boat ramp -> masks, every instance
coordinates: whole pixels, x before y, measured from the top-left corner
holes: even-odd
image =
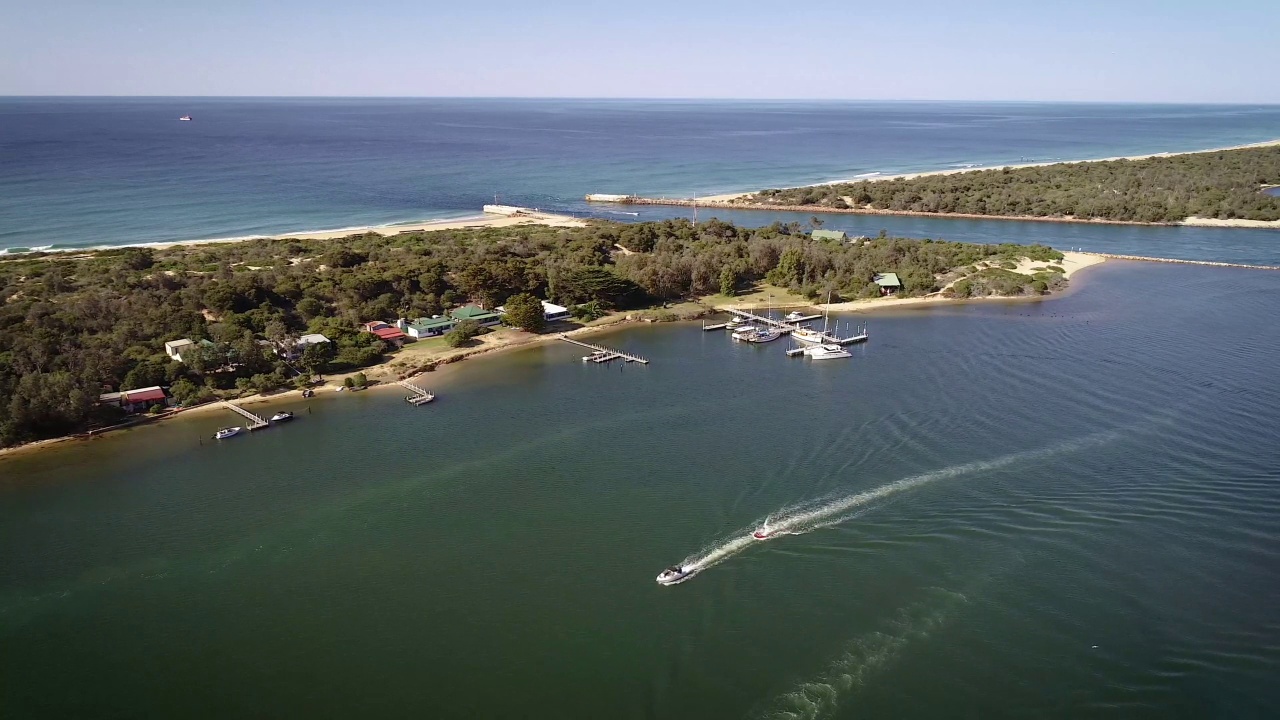
[[[248,411],[243,408],[228,401],[222,401],[222,405],[242,416],[248,421],[247,429],[251,431],[267,427],[269,424],[267,420]]]
[[[650,361],[644,358],[617,350],[580,341],[560,334],[559,339],[572,344],[587,348],[593,351],[591,355],[583,356],[583,362],[591,362],[599,364],[604,364],[620,358],[624,363],[633,362],[647,365]]]

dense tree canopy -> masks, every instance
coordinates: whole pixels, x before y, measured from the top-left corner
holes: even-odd
[[[30,255],[0,260],[0,445],[63,434],[109,420],[95,401],[105,391],[166,384],[177,400],[191,403],[216,392],[253,391],[289,385],[306,374],[352,370],[381,361],[387,349],[376,336],[358,330],[362,322],[438,314],[466,302],[537,307],[540,296],[573,308],[576,317],[595,318],[605,311],[713,293],[766,279],[814,298],[832,293],[845,298],[876,295],[875,273],[897,271],[907,295],[937,291],[956,269],[984,260],[1029,255],[1048,262],[1062,255],[1042,246],[980,245],[883,237],[854,244],[813,240],[796,224],[747,229],[714,220],[696,225],[682,219],[630,225],[597,222],[581,229],[532,226],[403,234],[389,237],[371,234],[328,240],[267,239],[238,243]],[[310,345],[292,362],[281,359],[268,339],[289,347],[289,339],[306,332],[325,334],[334,343]],[[967,284],[965,293],[1038,291],[1029,278]],[[180,338],[207,341],[177,362],[164,354],[164,342]],[[618,254],[617,244],[633,254]]]
[[[1191,217],[1263,220],[1280,220],[1280,199],[1262,192],[1263,186],[1280,184],[1280,146],[1127,160],[1072,163],[921,176],[915,178],[838,184],[765,191],[740,199],[744,203],[938,213],[1040,217],[1066,217],[1147,222],[1175,222]]]

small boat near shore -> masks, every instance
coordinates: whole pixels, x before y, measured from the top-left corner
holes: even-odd
[[[294,413],[290,411],[284,411],[274,414],[269,421],[277,423],[290,421],[294,419]]]
[[[235,426],[231,427],[220,428],[214,435],[214,439],[221,440],[232,437],[240,433],[243,428],[239,426]]]

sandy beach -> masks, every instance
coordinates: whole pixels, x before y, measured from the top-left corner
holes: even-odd
[[[869,177],[857,176],[802,187],[818,187],[866,181],[873,182],[900,179],[910,179],[928,176],[949,175],[990,170],[1025,168],[1084,162],[1104,162],[1122,160],[1139,160],[1157,157],[1165,157],[1274,146],[1280,144],[1280,138],[1276,139],[1239,145],[1182,152],[1164,152],[1130,156],[1120,156],[1080,160],[1069,160],[948,169],[932,171],[883,175]],[[1193,225],[1214,225],[1228,227],[1280,227],[1280,222],[1268,223],[1261,225],[1240,225],[1234,223],[1251,223],[1263,221],[1242,221],[1226,220],[1222,221],[1199,218],[1189,218],[1182,224]],[[694,199],[701,202],[720,203],[733,201],[754,194],[759,190],[703,196]]]

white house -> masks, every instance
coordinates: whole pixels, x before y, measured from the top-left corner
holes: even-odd
[[[551,303],[543,299],[542,304],[544,313],[544,317],[547,322],[561,320],[569,317],[569,312],[568,308]]]
[[[545,300],[541,300],[545,322],[552,322],[568,318],[570,314],[568,308],[551,303]],[[499,306],[496,310],[500,313],[506,313],[505,306]]]
[[[172,359],[182,362],[182,352],[186,351],[189,352],[196,349],[196,343],[189,339],[184,338],[179,340],[169,341],[165,343],[165,353]]]
[[[296,347],[304,350],[307,345],[329,343],[331,342],[324,334],[315,333],[301,336],[296,343]]]

